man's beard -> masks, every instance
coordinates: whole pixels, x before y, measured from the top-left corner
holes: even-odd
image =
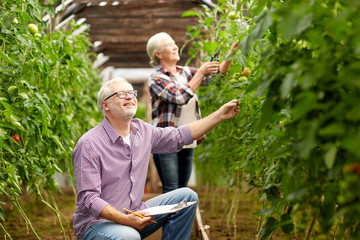
[[[125,110],[121,111],[124,113],[122,113],[124,117],[124,118],[128,119],[132,119],[135,115],[137,110],[137,108],[133,109]]]
[[[130,109],[124,110],[126,109],[119,108],[114,104],[110,104],[110,107],[113,115],[117,118],[132,119],[136,113],[137,109],[137,107],[134,109]]]

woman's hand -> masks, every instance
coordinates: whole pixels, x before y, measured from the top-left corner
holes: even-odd
[[[222,74],[226,74],[230,67],[232,62],[232,59],[224,61],[223,61],[220,66],[220,71]],[[232,44],[231,48],[228,53],[226,57],[227,59],[230,55],[235,54],[239,47],[239,41],[237,40]]]
[[[238,49],[239,47],[239,40],[236,40],[232,45],[230,51],[229,50],[228,56],[235,53]]]
[[[219,62],[215,61],[211,61],[213,62],[206,62],[202,65],[198,71],[202,73],[205,76],[211,74],[217,74],[219,70],[220,64],[219,66]]]

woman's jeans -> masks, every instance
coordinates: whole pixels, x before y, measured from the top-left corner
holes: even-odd
[[[163,227],[161,240],[186,240],[190,239],[193,224],[197,206],[197,203],[187,208],[181,210],[175,213],[158,215],[153,218],[157,223],[150,223],[140,232],[133,228],[110,221],[105,221],[97,223],[89,227],[82,240],[137,240],[144,239],[156,231],[161,227]],[[148,200],[146,202],[149,207],[172,204],[176,204],[185,199],[189,202],[192,201],[198,201],[197,193],[188,188],[181,188],[176,190],[160,195]]]
[[[153,158],[160,178],[163,186],[163,193],[164,193],[183,187],[187,187],[187,185],[191,175],[194,155],[194,148],[187,148],[180,151],[176,153],[158,154],[153,154]]]

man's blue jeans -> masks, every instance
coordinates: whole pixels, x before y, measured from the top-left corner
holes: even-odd
[[[188,149],[183,149],[179,152],[175,153],[159,154],[153,154],[153,158],[160,178],[163,186],[163,193],[164,193],[183,187],[187,187],[187,185],[191,175],[193,161],[194,155],[194,148],[186,148]]]
[[[197,206],[197,203],[187,208],[181,210],[175,213],[158,215],[153,218],[157,223],[151,223],[148,225],[140,232],[133,228],[115,223],[111,221],[105,221],[92,225],[86,232],[82,240],[137,240],[144,239],[156,231],[161,227],[163,227],[162,236],[162,240],[186,240],[190,239],[193,224]],[[176,190],[160,195],[148,200],[146,202],[149,207],[172,204],[176,204],[185,199],[189,202],[192,201],[198,201],[197,193],[189,188],[181,188]]]

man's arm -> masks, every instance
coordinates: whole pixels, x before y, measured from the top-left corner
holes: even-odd
[[[152,218],[153,217],[149,217],[141,218],[133,214],[125,214],[117,210],[111,206],[107,204],[103,209],[100,214],[100,216],[104,218],[120,224],[129,226],[134,228],[140,231],[144,229],[146,225],[147,225],[151,222]],[[142,214],[142,211],[138,211],[137,213]]]
[[[216,111],[204,118],[189,124],[191,134],[194,140],[199,138],[209,131],[214,127],[224,120],[230,119],[238,114],[240,109],[239,105],[237,104],[237,100],[233,100],[225,104]],[[236,107],[234,111],[234,109],[235,105]]]

